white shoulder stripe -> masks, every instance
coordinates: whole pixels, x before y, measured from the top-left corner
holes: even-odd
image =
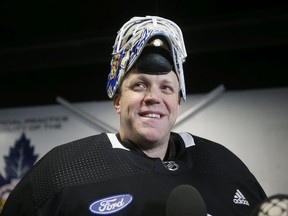
[[[180,132],[179,134],[183,140],[185,144],[186,148],[193,146],[195,146],[194,137],[193,139],[192,135],[186,132]]]
[[[113,148],[118,148],[130,151],[128,148],[126,148],[121,144],[116,136],[116,134],[112,133],[106,133],[111,143]]]

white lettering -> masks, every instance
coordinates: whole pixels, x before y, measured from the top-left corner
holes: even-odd
[[[113,199],[108,199],[101,202],[100,203],[99,211],[101,211],[101,212],[114,210],[115,208],[119,208],[125,205],[123,197],[120,201],[116,202],[118,200],[115,198]]]
[[[233,199],[233,202],[236,204],[244,204],[249,206],[249,202],[247,200],[241,199]]]

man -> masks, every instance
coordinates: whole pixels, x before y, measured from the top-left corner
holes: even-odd
[[[159,17],[147,16],[145,17],[135,17],[125,23],[118,33],[113,49],[110,73],[108,77],[107,93],[113,100],[115,111],[120,115],[120,128],[117,134],[104,133],[82,139],[54,148],[39,161],[27,175],[23,178],[10,195],[5,205],[1,216],[15,215],[28,216],[67,216],[106,215],[157,216],[174,215],[170,211],[179,211],[179,216],[188,214],[184,212],[196,212],[200,202],[194,195],[184,195],[190,186],[197,189],[205,204],[201,215],[207,214],[215,216],[249,215],[257,204],[267,197],[258,182],[243,163],[232,153],[224,147],[211,141],[186,133],[176,133],[171,131],[181,107],[181,99],[186,100],[185,85],[182,65],[186,57],[186,52],[181,30],[176,24],[169,20]],[[173,189],[183,185],[188,187],[173,199]]]

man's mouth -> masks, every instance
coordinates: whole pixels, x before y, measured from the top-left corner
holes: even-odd
[[[162,113],[158,111],[147,110],[145,111],[139,112],[139,115],[142,117],[146,118],[150,118],[159,119],[163,117],[163,114]]]
[[[149,113],[141,115],[142,117],[151,118],[159,118],[162,116],[160,114],[154,113]]]

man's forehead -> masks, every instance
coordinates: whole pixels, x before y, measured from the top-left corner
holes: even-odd
[[[172,82],[179,83],[178,77],[177,77],[176,73],[172,70],[169,71],[165,73],[161,72],[144,72],[140,71],[135,68],[128,73],[126,77],[124,77],[124,80],[129,79],[153,79],[157,78],[159,80],[166,80]]]

